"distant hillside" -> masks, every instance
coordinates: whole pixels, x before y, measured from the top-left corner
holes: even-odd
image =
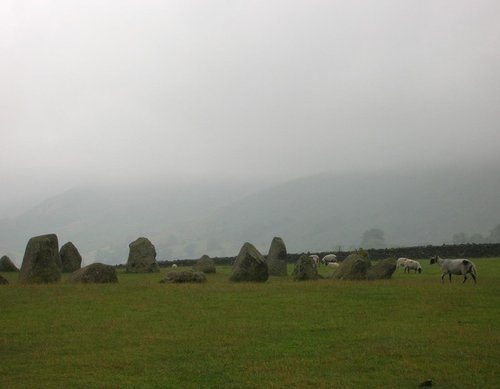
[[[219,184],[160,185],[105,188],[78,188],[50,199],[17,218],[0,222],[0,253],[10,253],[19,265],[27,240],[32,236],[49,232],[57,232],[61,244],[71,240],[83,252],[85,262],[101,261],[109,263],[125,263],[128,253],[128,243],[140,236],[149,237],[156,246],[159,260],[182,258],[197,258],[205,253],[212,256],[227,256],[236,255],[243,242],[250,241],[266,254],[273,236],[283,236],[289,252],[326,251],[341,248],[347,250],[359,246],[363,232],[371,228],[378,228],[384,231],[388,246],[408,246],[447,243],[456,232],[488,234],[491,229],[500,223],[500,176],[496,171],[475,169],[467,171],[451,170],[418,173],[388,172],[373,174],[323,174],[304,178],[256,192],[251,186]]]
[[[410,246],[422,244],[440,244],[450,240],[453,233],[461,231],[487,233],[500,222],[500,204],[498,197],[500,186],[500,175],[495,171],[441,171],[425,174],[410,174],[403,172],[390,173],[342,175],[326,174],[299,179],[243,199],[220,210],[198,224],[200,235],[209,238],[225,237],[227,243],[231,242],[233,251],[237,249],[242,238],[253,242],[266,252],[272,237],[276,235],[283,237],[290,252],[321,251],[359,246],[362,234],[365,230],[376,227],[384,230],[387,243],[391,246]]]

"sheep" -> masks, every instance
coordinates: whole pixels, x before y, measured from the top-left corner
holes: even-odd
[[[327,265],[328,267],[337,268],[341,265],[337,262],[328,262]]]
[[[401,257],[403,258],[398,258],[396,262],[397,269],[399,267],[404,267],[404,264],[407,259],[408,261],[408,258],[407,258]]]
[[[178,266],[178,265],[174,263],[173,265],[172,263],[172,268],[177,268]]]
[[[312,254],[314,255],[309,255],[309,259],[310,258],[313,260],[315,267],[318,267],[319,261],[319,257],[320,256]]]
[[[406,260],[404,263],[404,272],[406,272],[410,273],[410,270],[414,270],[416,274],[417,273],[421,273],[422,272],[422,268],[419,262],[415,260],[410,259],[406,259]]]
[[[322,263],[327,266],[329,263],[333,263],[337,262],[337,257],[336,255],[332,253],[333,254],[329,254],[325,255],[321,260],[321,264]]]
[[[475,284],[476,282],[477,272],[474,264],[470,260],[466,259],[443,259],[436,255],[430,259],[430,264],[438,263],[441,267],[442,273],[441,279],[444,284],[444,278],[448,273],[449,279],[450,284],[451,282],[452,275],[464,275],[463,284],[467,279],[467,274],[471,274]]]

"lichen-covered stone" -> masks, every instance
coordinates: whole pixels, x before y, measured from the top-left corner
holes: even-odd
[[[267,263],[269,271],[269,275],[274,276],[287,276],[287,250],[284,242],[282,238],[278,237],[274,237],[271,243],[267,258]]]
[[[216,269],[214,261],[209,256],[205,255],[203,255],[196,263],[193,267],[193,270],[198,272],[202,272],[206,274],[211,273],[216,273]]]
[[[367,272],[367,279],[373,280],[380,279],[390,279],[395,271],[396,269],[396,259],[386,259],[384,260],[376,261]]]
[[[313,259],[308,256],[304,254],[300,256],[298,260],[296,261],[292,275],[294,280],[298,281],[315,280],[322,278],[318,273],[316,265]]]
[[[80,254],[75,246],[72,242],[68,242],[62,246],[60,250],[60,254],[62,265],[62,273],[71,273],[81,268],[82,258]]]
[[[15,264],[13,262],[8,256],[5,255],[0,258],[0,271],[3,272],[18,272],[19,270]]]
[[[100,263],[95,263],[79,269],[72,273],[69,279],[70,282],[95,283],[114,283],[118,282],[117,273],[113,266],[107,265]]]
[[[367,273],[371,265],[370,261],[367,255],[363,255],[363,253],[352,253],[344,260],[340,264],[340,265],[336,271],[332,276],[333,279],[346,280],[367,280]]]
[[[345,260],[341,262],[339,267],[335,273],[331,277],[332,279],[347,280],[367,280],[388,279],[392,277],[392,275],[396,269],[396,261],[393,259],[389,259],[376,261],[374,265],[371,264],[368,254],[364,251],[361,250],[349,255]]]
[[[127,272],[138,273],[159,272],[160,270],[159,265],[156,260],[156,251],[154,245],[146,238],[142,237],[129,244],[129,254],[127,264],[126,266]]]
[[[54,234],[49,234],[31,238],[28,243],[25,252],[18,280],[22,283],[48,283],[61,281],[61,269],[62,265],[58,245],[58,237]]]
[[[242,247],[234,263],[230,277],[230,280],[236,282],[248,281],[257,282],[266,282],[269,276],[267,263],[261,253],[250,243],[246,242]]]
[[[206,273],[194,271],[189,270],[187,271],[183,271],[175,272],[177,271],[168,272],[165,276],[159,283],[202,283],[207,281],[205,274]]]

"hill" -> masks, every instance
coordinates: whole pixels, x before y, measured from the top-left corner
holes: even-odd
[[[47,200],[20,216],[0,223],[0,250],[11,255],[19,265],[27,239],[32,236],[49,232],[57,232],[61,244],[72,240],[82,253],[86,262],[125,263],[128,252],[128,244],[139,236],[148,236],[156,246],[159,260],[182,258],[197,258],[206,253],[211,256],[235,256],[244,241],[250,241],[266,254],[273,236],[283,236],[289,252],[348,250],[359,246],[363,232],[372,228],[383,229],[388,246],[408,246],[449,242],[453,234],[458,232],[487,234],[500,220],[500,204],[498,200],[500,178],[495,169],[468,169],[470,170],[447,169],[431,172],[393,172],[338,174],[328,173],[302,178],[264,189],[254,185],[209,183],[77,188]]]

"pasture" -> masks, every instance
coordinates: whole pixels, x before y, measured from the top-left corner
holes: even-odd
[[[168,269],[162,269],[161,274],[119,274],[119,284],[94,285],[70,284],[65,282],[49,285],[19,285],[15,273],[2,273],[12,284],[0,287],[0,388],[270,388],[413,388],[426,379],[432,378],[436,388],[500,388],[500,259],[473,259],[478,269],[478,283],[461,283],[462,277],[455,276],[452,283],[441,283],[439,267],[422,259],[423,274],[404,274],[400,267],[391,280],[354,282],[326,280],[295,282],[290,278],[270,278],[265,284],[231,283],[228,279],[230,267],[218,267],[215,275],[208,274],[208,283],[171,285],[158,283]],[[322,274],[329,274],[333,270],[324,266],[319,269]]]

